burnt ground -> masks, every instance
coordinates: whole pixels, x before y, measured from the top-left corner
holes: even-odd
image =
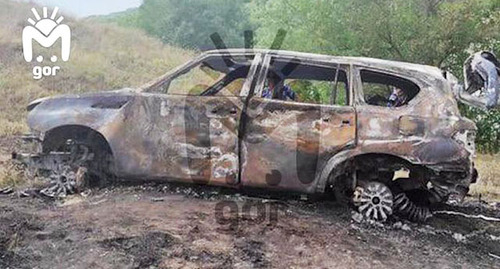
[[[300,196],[264,193],[240,193],[227,189],[211,187],[147,183],[149,184],[112,186],[104,189],[94,189],[86,195],[74,195],[59,201],[35,195],[22,198],[15,194],[0,195],[0,268],[309,268],[500,268],[500,223],[448,215],[437,215],[425,223],[417,224],[393,218],[383,224],[354,221],[351,209],[326,197],[318,197],[304,201]],[[500,207],[470,201],[460,207],[442,208],[474,215],[483,215],[500,218]],[[0,166],[8,160],[10,151],[19,147],[14,139],[0,139]]]
[[[423,268],[500,268],[500,223],[439,214],[426,223],[418,224],[392,219],[384,224],[354,221],[350,209],[327,199],[305,201],[299,197],[287,197],[264,194],[239,194],[225,189],[168,184],[158,185],[147,184],[134,186],[118,186],[92,191],[88,196],[76,195],[59,201],[35,197],[19,198],[16,194],[0,196],[0,268],[263,268]],[[470,203],[464,207],[451,210],[500,217],[500,209]]]

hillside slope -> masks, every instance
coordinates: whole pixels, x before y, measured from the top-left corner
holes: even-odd
[[[122,28],[115,25],[104,24],[91,20],[76,20],[61,14],[65,17],[63,23],[69,25],[72,30],[72,40],[71,55],[68,62],[58,62],[62,70],[55,76],[34,80],[32,70],[37,61],[30,63],[25,62],[22,53],[21,33],[23,28],[28,25],[27,18],[34,17],[31,12],[32,4],[14,2],[7,0],[0,0],[0,93],[4,97],[0,99],[0,136],[18,134],[27,131],[25,120],[25,106],[31,100],[41,97],[65,93],[74,93],[105,90],[127,87],[136,87],[162,74],[192,57],[193,52],[167,46],[155,39],[147,36],[140,30]],[[59,57],[61,51],[54,49]],[[56,43],[52,48],[57,48],[60,43]],[[42,7],[37,7],[40,13]],[[49,15],[53,9],[49,8]]]

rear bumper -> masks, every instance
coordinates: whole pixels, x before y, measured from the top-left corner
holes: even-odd
[[[438,164],[428,166],[432,172],[430,178],[433,188],[445,201],[451,199],[461,201],[465,196],[468,193],[470,185],[478,181],[478,172],[474,165],[474,163],[468,159],[459,162]]]

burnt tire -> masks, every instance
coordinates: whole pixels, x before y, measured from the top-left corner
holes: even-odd
[[[349,177],[345,176],[340,176],[335,179],[333,186],[333,191],[335,198],[336,202],[346,205],[351,203],[352,201],[353,190],[351,186],[353,184],[352,183]]]
[[[433,216],[429,206],[425,205],[420,205],[410,199],[406,193],[403,192],[396,195],[394,199],[394,210],[396,214],[409,220],[415,222],[424,222]]]
[[[396,215],[414,222],[426,222],[432,215],[431,208],[431,201],[434,196],[420,181],[420,175],[414,172],[413,175],[408,178],[399,178],[393,181],[390,187],[394,194],[394,213]]]
[[[112,156],[107,148],[107,144],[97,137],[91,135],[84,138],[64,137],[58,137],[58,141],[54,141],[53,137],[48,144],[44,145],[44,151],[49,152],[60,152],[69,153],[69,158],[63,163],[57,165],[58,169],[50,171],[50,186],[40,191],[45,195],[53,197],[63,197],[67,195],[80,192],[87,188],[94,187],[102,187],[108,184],[114,179],[112,175]]]

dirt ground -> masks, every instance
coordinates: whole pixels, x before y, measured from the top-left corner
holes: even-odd
[[[500,268],[500,223],[466,218],[460,216],[440,215],[423,224],[410,223],[393,218],[384,224],[353,221],[351,210],[328,199],[320,198],[305,200],[300,197],[285,197],[274,194],[241,194],[218,188],[169,184],[148,184],[132,186],[116,186],[66,198],[58,201],[34,196],[22,198],[15,194],[0,196],[0,268],[292,268]],[[462,212],[500,217],[500,208],[469,202],[468,206],[454,209]]]
[[[88,193],[70,196],[62,200],[55,200],[38,195],[36,191],[28,192],[31,197],[19,197],[18,193],[0,196],[0,268],[379,268],[500,268],[500,223],[448,215],[436,215],[426,223],[416,224],[393,217],[383,224],[360,221],[348,206],[338,204],[330,197],[309,197],[279,193],[239,192],[230,189],[202,186],[146,183],[131,185],[117,185],[102,189],[93,189]],[[500,204],[474,201],[471,197],[463,206],[444,209],[470,214],[500,218]],[[0,164],[7,161],[10,151],[18,147],[13,139],[0,139]]]

